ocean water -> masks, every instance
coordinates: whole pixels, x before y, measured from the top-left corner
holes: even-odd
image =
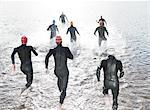
[[[120,93],[118,98],[119,110],[150,110],[149,104],[150,102],[150,58],[150,3],[147,1],[137,1],[131,2],[127,1],[121,2],[117,1],[112,2],[108,1],[107,2],[93,1],[73,2],[74,6],[72,3],[61,2],[59,6],[57,2],[39,1],[0,1],[0,110],[18,110],[22,109],[27,110],[56,110],[59,98],[59,93],[56,85],[57,79],[53,73],[53,58],[50,58],[49,73],[45,73],[44,59],[50,47],[49,36],[49,32],[46,31],[47,27],[51,24],[53,19],[55,19],[59,29],[59,33],[57,34],[63,36],[63,45],[68,46],[75,55],[75,59],[72,61],[68,60],[68,64],[70,75],[67,93],[63,108],[66,110],[111,110],[111,93],[108,98],[103,96],[102,92],[103,82],[103,75],[101,75],[101,82],[98,83],[95,76],[95,71],[101,60],[106,58],[98,55],[99,51],[97,37],[93,35],[95,29],[98,25],[96,22],[101,15],[106,19],[107,23],[106,27],[109,33],[106,49],[112,48],[115,49],[115,56],[122,61],[124,67],[125,75],[120,81]],[[21,72],[19,68],[20,63],[16,54],[17,70],[12,73],[11,66],[11,61],[10,56],[14,48],[20,45],[20,37],[25,34],[28,38],[28,45],[35,47],[40,56],[37,57],[33,55],[33,59],[34,79],[31,90],[27,90],[22,96],[19,96],[20,90],[25,84],[25,77]],[[68,16],[69,21],[73,21],[81,36],[77,36],[77,47],[69,43],[69,37],[71,36],[65,34],[70,24],[62,25],[59,21],[59,15],[63,12]]]

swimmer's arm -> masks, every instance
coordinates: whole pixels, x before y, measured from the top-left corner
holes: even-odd
[[[14,57],[17,52],[17,48],[15,48],[14,51],[13,51],[11,56],[12,64],[13,71],[15,71],[16,68],[15,63],[15,57]]]
[[[68,47],[66,48],[67,52],[67,58],[72,59],[73,59],[73,56],[69,48]]]
[[[121,79],[124,75],[123,66],[121,61],[119,61],[119,64],[120,76],[119,76]]]
[[[96,35],[96,33],[98,29],[97,27],[94,32],[95,37]]]
[[[33,53],[37,56],[38,56],[38,54],[35,50],[35,48],[34,50],[32,46],[31,45],[31,49]]]
[[[105,26],[105,30],[107,34],[108,36],[109,34],[107,30]]]
[[[97,80],[100,81],[100,71],[104,64],[104,60],[102,60],[101,65],[97,68],[96,72]]]
[[[53,51],[55,50],[51,49],[50,50],[46,56],[45,61],[45,68],[48,69],[49,58],[53,53]]]
[[[12,64],[15,64],[15,57],[14,57],[17,52],[17,49],[15,48],[11,55]]]
[[[79,35],[80,35],[76,27],[75,29],[78,34]]]
[[[68,28],[66,33],[67,35],[70,30],[70,28]]]
[[[100,67],[97,67],[96,74],[98,82],[100,81]]]

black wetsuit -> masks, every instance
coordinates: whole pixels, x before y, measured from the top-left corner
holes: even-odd
[[[120,78],[123,77],[124,73],[123,71],[123,67],[121,61],[117,60],[114,56],[110,55],[109,56],[107,60],[102,60],[100,67],[98,67],[97,72],[97,77],[99,82],[100,80],[100,72],[101,68],[103,68],[104,74],[104,85],[103,92],[104,96],[106,94],[108,94],[108,90],[110,89],[112,90],[113,98],[113,106],[116,106],[116,110],[118,107],[118,101],[117,103],[118,98],[117,100],[119,93],[119,82],[118,78],[119,79],[117,74],[119,69],[120,73]]]
[[[98,31],[99,37],[99,46],[101,46],[102,39],[103,40],[107,40],[105,36],[105,32],[106,32],[108,36],[108,32],[106,28],[107,27],[102,26],[100,26],[96,28],[94,32],[94,34],[95,36],[97,31]]]
[[[61,22],[65,24],[65,17],[67,17],[63,14],[61,15],[60,16]]]
[[[27,84],[26,85],[27,89],[32,83],[33,77],[33,71],[31,57],[31,51],[37,56],[38,55],[36,51],[34,50],[32,46],[27,46],[22,44],[22,45],[14,49],[14,50],[11,56],[12,62],[12,64],[15,64],[15,58],[14,57],[17,52],[21,61],[21,67],[20,67],[22,72],[26,75]]]
[[[102,21],[104,26],[104,22],[107,24],[105,19],[101,18],[100,18],[98,22],[99,24],[101,20]]]
[[[69,31],[70,32],[71,38],[71,42],[76,41],[77,38],[76,37],[75,31],[76,32],[79,34],[78,30],[75,28],[77,27],[71,26],[67,29],[67,33],[66,33],[67,35]]]
[[[50,30],[51,31],[50,38],[51,39],[55,37],[56,35],[56,31],[58,31],[58,29],[57,25],[54,24],[50,25],[47,29],[48,32]]]
[[[60,99],[60,103],[62,104],[64,100],[66,95],[66,91],[68,82],[69,72],[67,65],[67,58],[72,59],[73,59],[73,56],[68,47],[63,47],[61,44],[59,45],[55,48],[54,49],[50,49],[48,54],[46,55],[45,62],[46,68],[48,68],[49,57],[52,55],[54,56],[55,65],[55,69],[54,72],[57,77],[58,77],[58,81],[57,83],[60,93],[61,91]]]

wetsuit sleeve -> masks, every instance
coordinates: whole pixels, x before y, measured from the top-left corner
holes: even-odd
[[[15,64],[15,57],[14,57],[17,52],[17,49],[15,48],[11,55],[12,64]]]
[[[37,56],[38,56],[38,53],[32,48],[34,47],[31,47],[31,51]]]
[[[47,32],[49,30],[50,26],[47,28]]]
[[[99,80],[100,82],[100,67],[97,67],[96,74],[98,82]]]
[[[46,56],[45,61],[45,68],[49,69],[48,68],[49,58],[53,53],[54,50],[52,49],[51,48]]]
[[[56,27],[57,31],[59,32],[57,25]]]
[[[70,28],[68,28],[66,33],[67,35],[70,30]]]
[[[121,71],[119,72],[123,71],[123,66],[121,61],[118,61],[118,69]]]
[[[78,34],[80,33],[78,31],[76,27],[75,29]]]
[[[66,15],[65,17],[68,22],[68,19]]]
[[[105,26],[105,30],[108,36],[108,34],[109,34]]]
[[[100,71],[104,64],[104,60],[102,60],[100,65],[101,66],[97,68],[96,72],[97,80],[100,81]]]
[[[120,78],[124,76],[123,66],[121,61],[118,61],[119,68],[118,66],[118,68],[120,72],[120,77],[119,75]]]
[[[97,27],[94,32],[94,34],[95,36],[98,29]]]
[[[73,59],[73,56],[69,48],[67,46],[66,50],[67,48],[67,58],[72,59]]]
[[[103,68],[106,63],[106,61],[104,60],[102,60],[99,68],[100,68],[100,70]]]
[[[104,21],[106,24],[107,26],[107,23],[105,19]]]

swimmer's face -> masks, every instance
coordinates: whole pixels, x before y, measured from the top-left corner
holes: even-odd
[[[70,22],[70,25],[73,26],[73,22]]]

